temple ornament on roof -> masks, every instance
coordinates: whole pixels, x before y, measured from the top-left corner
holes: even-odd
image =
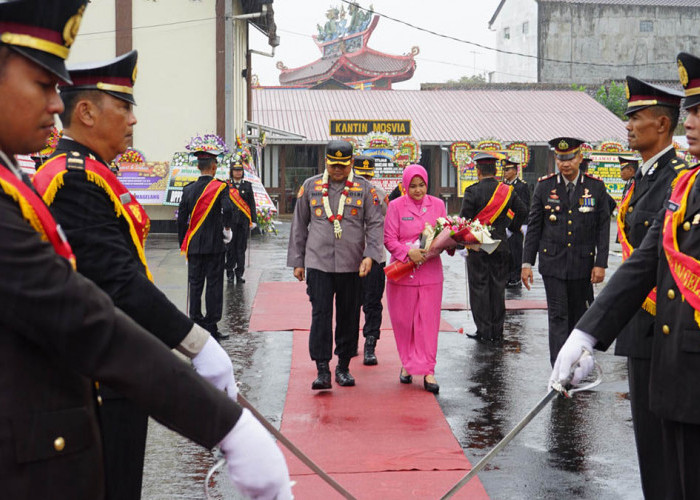
[[[295,68],[287,68],[282,61],[277,61],[277,67],[280,71],[280,83],[285,86],[304,88],[322,88],[324,83],[333,80],[339,84],[362,90],[391,89],[393,83],[408,80],[414,75],[416,65],[415,57],[419,52],[419,48],[414,46],[406,55],[393,55],[382,53],[367,46],[370,37],[379,22],[379,16],[373,14],[373,8],[363,9],[356,4],[351,4],[346,11],[344,7],[329,9],[326,13],[327,20],[323,26],[317,25],[317,34],[312,37],[322,54],[321,58],[307,65]]]

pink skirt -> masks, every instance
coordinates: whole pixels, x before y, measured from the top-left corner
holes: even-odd
[[[418,286],[404,286],[398,285],[388,280],[386,286],[387,304],[399,355],[403,366],[410,375],[423,375],[434,374],[438,341],[443,285],[442,283]]]

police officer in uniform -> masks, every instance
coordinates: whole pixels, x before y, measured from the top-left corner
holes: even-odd
[[[95,399],[93,378],[119,389],[153,417],[209,449],[218,443],[228,460],[228,470],[240,490],[251,496],[292,498],[284,458],[262,426],[250,414],[176,358],[167,347],[114,306],[108,295],[74,270],[75,256],[55,220],[11,157],[39,150],[48,138],[54,116],[64,110],[55,86],[70,79],[64,63],[77,33],[87,2],[83,0],[21,0],[0,4],[0,230],[0,300],[6,312],[0,324],[0,350],[4,353],[0,373],[0,418],[4,422],[0,444],[1,467],[0,488],[3,498],[44,498],[63,499],[104,498],[105,491],[101,441],[97,416],[99,397]]]
[[[171,348],[176,348],[193,359],[195,368],[222,380],[221,389],[227,388],[235,394],[235,382],[229,357],[210,335],[181,312],[150,280],[142,244],[131,235],[139,230],[132,217],[148,218],[110,170],[106,158],[112,158],[125,150],[136,120],[130,106],[134,105],[133,88],[137,56],[136,50],[108,62],[84,65],[77,69],[68,69],[72,84],[59,85],[65,109],[60,115],[64,130],[53,157],[34,175],[34,182],[40,194],[44,196],[56,221],[60,223],[76,256],[77,270],[102,288],[125,313]],[[140,498],[142,473],[148,421],[146,413],[110,387],[101,384],[100,393],[103,403],[99,409],[105,464],[107,498],[121,499]],[[60,175],[62,180],[57,190],[48,192],[44,188]],[[119,80],[124,84],[112,90],[101,90],[102,84]],[[115,212],[115,203],[121,203],[124,211]],[[120,194],[113,191],[121,188]]]
[[[386,278],[384,273],[385,261],[385,254],[382,250],[382,258],[378,261],[373,261],[371,269],[366,277],[362,278],[362,309],[364,313],[365,321],[363,329],[363,335],[365,339],[363,365],[377,365],[378,361],[375,352],[376,344],[380,337],[383,310],[382,299],[384,293]],[[354,160],[354,173],[364,178],[370,183],[374,175],[374,158],[367,156],[356,156]],[[388,200],[385,192],[379,186],[374,186],[374,197],[381,202],[382,219],[386,214]]]
[[[635,176],[639,166],[639,160],[636,156],[622,155],[618,155],[620,170],[620,179],[625,182],[623,189],[622,198],[625,196],[633,184]]]
[[[233,236],[231,242],[226,245],[226,260],[225,267],[228,280],[233,281],[235,272],[236,283],[245,283],[243,276],[245,268],[245,257],[250,230],[257,225],[257,218],[255,202],[252,184],[244,179],[244,168],[240,158],[236,158],[230,169],[229,190],[234,190],[238,192],[239,197],[234,197],[233,193],[230,193],[233,211],[232,226]],[[242,201],[247,205],[250,217],[236,204]]]
[[[505,291],[510,263],[510,250],[508,244],[502,243],[490,254],[482,250],[469,250],[467,258],[469,297],[473,316],[477,329],[476,333],[467,335],[478,340],[499,341],[503,339],[503,328],[505,316]],[[509,190],[504,190],[500,182],[496,179],[497,163],[503,161],[490,153],[478,153],[474,158],[476,165],[478,182],[469,186],[465,190],[460,216],[469,219],[479,219],[483,224],[492,226],[491,237],[505,242],[507,228],[511,227],[517,231],[527,216],[527,208],[511,186]],[[480,217],[491,203],[498,203],[500,211],[493,220],[484,220]],[[505,194],[501,200],[495,194],[499,187]]]
[[[633,183],[626,191],[618,212],[618,239],[623,247],[623,260],[642,243],[656,215],[662,208],[672,182],[687,165],[679,159],[673,146],[673,132],[678,123],[682,92],[652,84],[627,75],[628,106],[625,114],[629,117],[627,124],[629,147],[638,151],[642,159],[642,165],[637,171]],[[662,498],[665,493],[665,486],[663,478],[664,462],[661,453],[661,421],[649,410],[649,382],[654,324],[655,303],[650,298],[624,328],[616,341],[615,354],[628,357],[629,394],[643,489],[646,498]],[[635,160],[622,156],[620,160],[621,170],[633,170],[628,165]]]
[[[700,498],[700,364],[698,358],[700,333],[698,265],[700,254],[700,183],[696,182],[700,166],[696,166],[681,172],[673,183],[670,198],[664,202],[664,209],[654,216],[649,229],[641,243],[617,271],[586,314],[581,319],[560,352],[550,379],[560,381],[576,362],[583,349],[607,349],[619,333],[638,313],[656,285],[656,315],[652,328],[650,376],[648,390],[650,411],[659,418],[661,427],[661,447],[653,451],[660,455],[663,469],[662,487],[657,498],[690,499]],[[700,157],[700,58],[681,52],[677,58],[680,80],[685,90],[683,106],[688,112],[685,126],[690,154]],[[592,358],[587,358],[576,370],[573,383],[586,376],[593,367]],[[656,472],[641,466],[645,496],[647,480],[658,477]],[[644,344],[647,330],[636,332],[633,342]],[[667,163],[664,168],[674,169]]]
[[[229,335],[219,332],[217,323],[222,318],[225,244],[230,242],[232,238],[231,226],[233,211],[225,183],[214,178],[217,166],[217,156],[220,152],[215,150],[195,152],[201,174],[197,181],[190,183],[184,187],[178,211],[178,233],[180,245],[187,244],[188,231],[199,228],[189,239],[189,245],[182,250],[186,252],[188,263],[188,275],[189,317],[212,334],[217,339],[225,339]],[[205,201],[211,204],[211,208],[203,218],[203,222],[193,220],[193,213],[196,203]],[[201,296],[206,282],[206,316],[201,313]],[[216,194],[205,199],[207,190],[216,189]]]
[[[520,288],[522,285],[520,278],[522,263],[522,254],[524,235],[527,230],[527,225],[524,224],[518,229],[513,226],[508,228],[508,241],[511,257],[507,288]],[[528,184],[518,177],[518,169],[519,163],[511,158],[507,158],[504,162],[503,171],[503,181],[505,184],[512,185],[517,195],[524,204],[528,212],[530,205],[530,192]]]
[[[333,352],[339,357],[334,379],[340,386],[355,386],[355,380],[349,372],[350,359],[357,355],[361,293],[361,279],[369,273],[373,262],[381,261],[383,253],[383,222],[381,205],[371,184],[353,173],[353,147],[348,141],[329,141],[326,150],[326,167],[325,172],[307,179],[299,190],[292,223],[288,250],[287,263],[298,280],[307,282],[307,290],[312,306],[312,318],[309,340],[310,357],[317,364],[318,378],[311,384],[314,390],[331,389],[331,375],[329,365]],[[333,348],[332,314],[334,297],[336,310],[335,352]]]
[[[553,365],[557,354],[574,326],[593,300],[593,284],[603,282],[607,264],[609,245],[610,209],[607,200],[607,191],[602,180],[579,172],[579,166],[582,160],[581,147],[583,140],[569,137],[559,137],[548,141],[555,151],[555,160],[559,172],[540,178],[535,189],[528,219],[528,228],[524,245],[522,271],[521,275],[523,283],[529,291],[533,279],[532,267],[539,255],[539,271],[543,278],[548,307],[550,360]]]

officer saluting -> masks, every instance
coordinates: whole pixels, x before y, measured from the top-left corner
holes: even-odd
[[[245,257],[248,239],[251,227],[255,227],[257,218],[255,200],[252,185],[249,181],[244,180],[244,168],[240,157],[235,157],[230,169],[230,178],[228,182],[228,190],[230,199],[233,205],[232,230],[233,234],[232,239],[226,246],[226,260],[225,267],[228,280],[233,281],[234,274],[237,283],[245,283],[243,276],[245,265]]]
[[[697,181],[700,164],[680,173],[673,183],[671,195],[665,203],[665,209],[659,212],[641,243],[617,271],[591,307],[581,319],[560,352],[550,379],[561,380],[568,374],[584,348],[592,352],[593,347],[603,350],[607,349],[622,329],[638,312],[656,285],[656,311],[651,348],[651,372],[649,387],[649,408],[661,421],[661,449],[655,451],[662,454],[664,476],[662,489],[665,498],[700,499],[700,365],[698,358],[700,351],[700,218],[700,185]],[[685,126],[690,154],[700,157],[700,58],[681,52],[677,57],[680,80],[685,90],[683,106],[688,112]],[[573,383],[586,376],[594,365],[589,357],[576,371]],[[643,476],[648,471],[642,467]]]
[[[299,190],[292,223],[288,250],[287,265],[294,268],[294,276],[301,282],[306,277],[308,294],[312,305],[312,318],[309,341],[310,356],[317,364],[318,376],[311,386],[315,390],[331,388],[331,377],[329,365],[333,352],[338,356],[338,364],[335,371],[336,381],[340,386],[355,386],[355,381],[349,371],[350,359],[357,355],[361,295],[361,277],[367,276],[373,262],[381,261],[383,254],[383,222],[381,206],[370,183],[353,173],[353,147],[348,141],[329,141],[326,150],[326,167],[325,172],[307,179]],[[335,352],[333,349],[332,314],[334,297],[336,306]]]
[[[548,306],[550,360],[553,365],[557,354],[574,326],[593,300],[593,283],[599,283],[603,281],[607,264],[609,245],[610,212],[605,185],[601,180],[587,174],[580,173],[579,166],[582,160],[581,147],[583,140],[569,137],[558,137],[548,142],[554,148],[556,164],[559,172],[540,178],[534,192],[523,251],[522,280],[528,291],[533,281],[532,267],[539,255],[539,271],[543,278]]]

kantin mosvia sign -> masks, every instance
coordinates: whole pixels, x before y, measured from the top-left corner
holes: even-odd
[[[365,135],[374,132],[386,133],[391,135],[400,136],[406,136],[411,135],[411,120],[330,120],[330,136],[341,135]]]

